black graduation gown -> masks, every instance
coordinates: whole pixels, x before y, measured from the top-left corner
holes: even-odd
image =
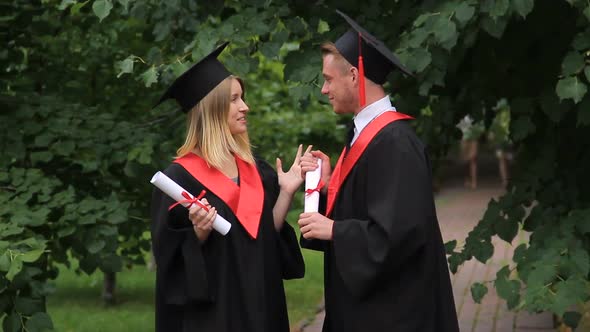
[[[152,244],[157,267],[156,288],[156,332],[187,332],[198,331],[233,332],[237,331],[252,332],[290,331],[282,279],[301,278],[304,274],[304,263],[293,228],[286,222],[280,232],[275,232],[272,211],[279,192],[278,179],[274,170],[265,162],[257,161],[257,166],[264,188],[264,203],[257,239],[250,237],[231,210],[223,201],[186,171],[181,165],[174,163],[163,172],[189,192],[197,195],[204,189],[208,190],[205,197],[232,226],[226,237],[213,230],[205,243],[201,244],[194,232],[188,217],[188,209],[179,205],[168,212],[168,207],[175,202],[157,188],[153,192],[151,211],[152,221]]]
[[[358,160],[341,186],[330,217],[334,220],[333,241],[301,240],[303,247],[324,251],[325,293],[326,316],[323,331],[328,332],[384,331],[401,332],[455,332],[459,331],[445,251],[437,219],[433,197],[430,166],[425,148],[406,121],[394,121],[377,133]]]

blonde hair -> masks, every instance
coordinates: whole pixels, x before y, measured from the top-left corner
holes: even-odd
[[[232,159],[234,153],[240,158],[249,163],[254,165],[254,160],[247,132],[239,134],[232,135],[228,123],[228,117],[231,99],[231,90],[232,80],[237,80],[244,91],[244,85],[242,80],[236,76],[231,75],[220,83],[211,91],[196,105],[187,113],[187,135],[184,143],[177,151],[177,158],[185,155],[191,152],[196,148],[201,152],[201,157],[211,166],[220,169],[225,162]]]
[[[336,62],[343,72],[348,71],[353,65],[348,62],[336,47],[334,43],[330,42],[326,42],[321,44],[320,49],[321,49],[322,57],[329,55],[333,55],[335,64]]]

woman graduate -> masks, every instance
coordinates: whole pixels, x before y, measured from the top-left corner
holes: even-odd
[[[163,173],[191,193],[198,196],[204,189],[203,202],[209,210],[193,205],[188,209],[180,205],[173,206],[175,202],[159,189],[154,190],[151,209],[153,250],[157,267],[156,290],[156,332],[199,331],[232,332],[236,331],[271,332],[290,331],[282,279],[301,278],[304,274],[304,263],[294,231],[284,220],[294,193],[303,182],[299,161],[301,145],[290,171],[282,172],[281,161],[277,159],[277,173],[266,163],[253,157],[248,139],[246,117],[249,110],[243,99],[244,87],[240,79],[230,74],[217,58],[227,45],[225,43],[192,67],[174,82],[160,100],[175,99],[187,114],[187,133],[185,143],[177,150],[177,157]],[[212,230],[212,224],[217,212],[231,223],[231,230],[224,236]]]

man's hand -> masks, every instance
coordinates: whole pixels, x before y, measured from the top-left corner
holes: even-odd
[[[306,239],[310,239],[331,240],[333,236],[333,225],[334,221],[316,212],[300,214],[298,222],[302,236]]]
[[[328,186],[331,176],[331,171],[330,158],[325,154],[319,150],[315,150],[313,151],[306,151],[300,160],[301,166],[302,177],[305,178],[305,173],[310,171],[314,171],[318,166],[317,160],[322,159],[321,181],[325,184],[321,190],[324,195],[327,191]]]

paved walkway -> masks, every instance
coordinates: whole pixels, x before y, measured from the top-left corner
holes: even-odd
[[[495,250],[493,257],[485,265],[473,259],[463,264],[455,275],[451,277],[461,332],[545,332],[554,331],[551,314],[530,315],[525,312],[514,313],[507,310],[505,301],[499,299],[493,287],[489,287],[489,291],[480,304],[475,303],[471,296],[470,288],[472,283],[478,281],[495,279],[496,272],[512,258],[513,249],[519,244],[527,240],[526,234],[519,234],[511,245],[497,238],[493,239]],[[445,242],[456,238],[460,245],[482,216],[490,199],[500,195],[503,191],[496,182],[485,181],[485,178],[476,190],[466,189],[459,183],[447,184],[436,197],[437,213]],[[313,322],[303,328],[303,332],[320,332],[325,313],[321,310]]]

